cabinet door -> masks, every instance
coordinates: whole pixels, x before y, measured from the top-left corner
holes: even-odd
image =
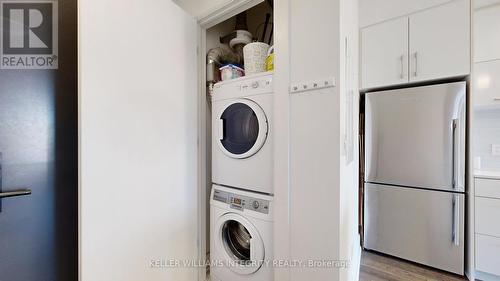
[[[474,63],[500,59],[500,38],[499,34],[500,28],[500,5],[496,5],[490,6],[474,11],[474,22],[473,26],[474,30],[473,34],[474,54]]]
[[[411,16],[409,21],[410,25],[410,81],[419,81],[466,75],[470,73],[470,4],[469,0],[455,0],[450,3],[415,14]]]
[[[473,96],[474,94],[475,101],[474,105],[476,110],[487,109],[496,109],[500,108],[500,60],[493,60],[495,61],[490,61],[478,63],[474,64],[474,73],[473,77],[474,81],[473,85],[474,89]]]
[[[408,82],[408,18],[404,17],[365,28],[361,30],[362,50],[362,88],[371,88],[406,83]]]

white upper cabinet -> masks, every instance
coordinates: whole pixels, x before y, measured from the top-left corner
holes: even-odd
[[[372,88],[387,85],[401,84],[408,82],[408,19],[407,17],[389,21],[362,29],[361,33],[362,49],[362,82],[363,88]]]
[[[487,109],[500,108],[500,60],[487,61],[489,62],[476,63],[474,67],[474,81],[473,85],[475,101],[474,105],[476,109]]]
[[[396,85],[400,84],[469,75],[470,71],[471,43],[470,36],[470,0],[454,0],[442,5],[403,17],[366,27],[361,29],[362,47],[362,74],[361,83],[363,89]]]
[[[474,20],[474,63],[500,59],[500,2],[492,6],[488,6],[475,11]]]
[[[470,2],[467,0],[456,0],[447,4],[409,16],[410,28],[410,81],[419,81],[466,75],[470,74]]]

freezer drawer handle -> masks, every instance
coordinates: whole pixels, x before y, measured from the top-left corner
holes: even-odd
[[[455,245],[458,246],[460,245],[460,239],[459,235],[460,231],[459,232],[460,211],[460,207],[458,195],[453,195],[453,199],[452,204],[453,208],[452,231],[452,240]]]
[[[417,77],[418,75],[418,52],[415,52],[414,55],[415,63],[415,67],[414,76]]]
[[[401,55],[400,58],[401,71],[400,74],[400,79],[404,79],[404,55]]]

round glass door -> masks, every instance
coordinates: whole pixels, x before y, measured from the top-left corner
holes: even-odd
[[[225,256],[226,264],[230,270],[237,273],[246,275],[254,273],[260,269],[264,261],[265,253],[263,242],[256,228],[245,218],[234,213],[228,213],[219,218],[217,225],[218,232],[216,235],[218,236],[216,249]]]
[[[222,238],[224,245],[224,247],[228,254],[237,262],[243,264],[247,264],[251,260],[250,253],[250,247],[252,238],[249,232],[242,224],[234,220],[226,221],[222,227]]]
[[[229,156],[235,158],[246,158],[251,156],[258,152],[263,145],[267,137],[268,129],[267,119],[262,109],[257,104],[250,100],[246,99],[240,99],[227,106],[220,115],[219,119],[220,121],[219,138],[220,140],[219,145],[224,153]]]

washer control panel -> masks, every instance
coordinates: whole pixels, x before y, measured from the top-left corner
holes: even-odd
[[[213,194],[213,199],[217,201],[225,203],[230,205],[230,208],[242,211],[245,209],[265,214],[269,214],[269,201],[240,195],[235,194],[219,190],[216,189]]]

